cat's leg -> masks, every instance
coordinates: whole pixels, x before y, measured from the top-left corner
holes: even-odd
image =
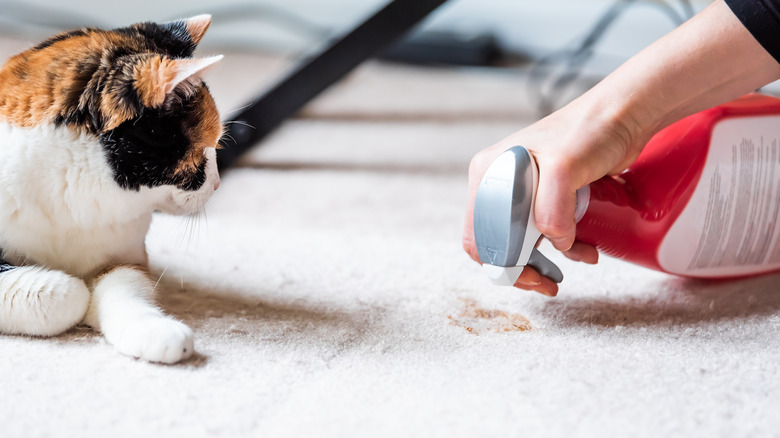
[[[121,353],[153,362],[174,363],[191,356],[194,350],[192,330],[182,323],[164,314],[153,302],[154,289],[155,285],[142,268],[131,266],[120,266],[96,278],[92,284],[92,298],[84,322],[102,332],[107,340]]]
[[[89,290],[83,281],[62,272],[34,266],[14,267],[0,260],[0,333],[11,334],[22,334],[40,336],[52,336],[62,333],[77,324],[84,316],[90,300]]]

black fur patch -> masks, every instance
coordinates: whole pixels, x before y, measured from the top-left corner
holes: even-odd
[[[14,70],[14,74],[19,80],[23,81],[27,79],[28,75],[27,71],[25,69],[26,65],[20,65]]]
[[[82,28],[58,34],[45,40],[32,48],[33,51],[41,50],[50,46],[58,42],[77,36],[81,36],[86,35],[95,30],[91,28]]]
[[[85,126],[90,129],[94,129],[94,125],[85,123],[89,120],[89,112],[86,105],[81,105],[80,101],[83,95],[88,92],[88,85],[94,75],[100,66],[101,60],[99,56],[94,56],[81,60],[75,68],[77,73],[70,88],[65,92],[65,100],[60,111],[54,119],[55,126],[73,124],[81,126]]]
[[[2,273],[13,269],[17,267],[12,265],[2,258],[2,249],[0,249],[0,273]]]
[[[54,120],[55,125],[69,125],[73,124],[85,127],[89,132],[96,133],[102,131],[104,119],[100,110],[101,94],[105,91],[114,92],[119,98],[119,105],[128,108],[137,108],[141,106],[131,78],[122,75],[123,69],[130,72],[133,66],[138,60],[137,56],[129,52],[124,48],[117,48],[111,52],[100,54],[81,60],[76,66],[76,76],[71,88],[66,92],[66,98],[61,110]],[[110,90],[106,90],[107,83],[110,83]]]
[[[119,98],[118,102],[120,106],[131,108],[140,107],[141,103],[135,87],[133,78],[126,74],[129,71],[132,71],[134,64],[135,66],[144,55],[130,56],[123,55],[111,61],[116,71],[122,70],[126,73],[112,78],[111,85],[108,90],[110,93]]]
[[[182,58],[191,57],[196,47],[189,34],[184,21],[176,21],[162,24],[147,22],[134,25],[130,27],[115,29],[114,31],[122,34],[142,37],[149,46],[149,51],[157,53],[162,53],[175,58]]]
[[[143,108],[140,116],[125,122],[116,128],[100,135],[100,140],[114,174],[114,179],[121,188],[138,191],[143,186],[151,188],[164,185],[174,185],[180,189],[192,191],[199,189],[206,181],[205,159],[194,172],[174,174],[175,170],[191,146],[190,140],[185,133],[184,124],[188,122],[191,103],[183,102],[184,108],[177,108],[175,113],[162,110]]]

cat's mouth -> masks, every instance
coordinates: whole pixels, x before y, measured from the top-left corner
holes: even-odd
[[[160,210],[166,213],[177,215],[183,215],[196,213],[202,209],[208,200],[218,188],[220,184],[220,178],[218,173],[215,147],[207,147],[204,151],[204,155],[206,162],[205,171],[206,181],[196,190],[185,190],[172,186],[167,186],[168,191],[166,199],[160,206]]]

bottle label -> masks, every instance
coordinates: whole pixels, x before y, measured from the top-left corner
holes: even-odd
[[[661,267],[671,273],[702,277],[722,277],[746,275],[780,269],[780,227],[777,223],[780,217],[780,116],[763,116],[725,119],[714,125],[708,156],[699,182],[688,204],[668,232],[659,249],[658,260]]]

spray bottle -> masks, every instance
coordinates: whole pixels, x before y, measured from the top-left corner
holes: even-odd
[[[578,190],[576,205],[577,239],[594,246],[602,253],[660,271],[689,277],[716,278],[748,276],[780,270],[780,105],[780,99],[758,94],[751,94],[728,103],[691,115],[657,133],[648,143],[633,165],[616,177],[605,177]],[[563,277],[561,271],[535,248],[540,236],[533,219],[538,173],[533,156],[523,146],[515,146],[498,157],[487,170],[479,186],[474,207],[475,242],[486,274],[496,284],[513,285],[527,264],[559,283]]]

